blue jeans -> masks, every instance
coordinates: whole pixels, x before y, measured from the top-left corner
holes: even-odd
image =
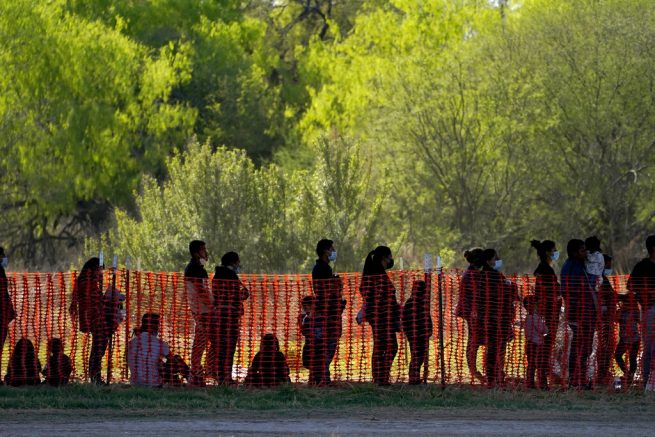
[[[643,358],[642,362],[643,370],[643,375],[644,385],[648,382],[649,375],[651,370],[651,363],[652,357],[655,352],[655,305],[642,312],[642,336]]]

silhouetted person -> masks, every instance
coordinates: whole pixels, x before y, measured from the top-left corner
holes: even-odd
[[[592,236],[585,239],[584,243],[587,250],[587,257],[585,261],[585,268],[587,273],[590,277],[591,281],[594,286],[595,290],[598,290],[600,286],[604,269],[605,262],[601,247],[601,241],[596,236]]]
[[[160,322],[160,315],[156,313],[146,313],[142,316],[142,320],[140,328],[135,330],[134,336],[129,342],[127,346],[127,362],[130,372],[130,384],[151,387],[157,387],[163,385],[163,359],[170,356],[170,350],[169,345],[158,337]]]
[[[102,277],[102,269],[98,258],[92,257],[84,265],[77,278],[73,293],[73,297],[70,309],[71,315],[78,317],[78,329],[84,333],[90,333],[92,337],[92,346],[90,351],[88,372],[91,383],[102,384],[101,373],[101,363],[113,331],[108,322],[101,285]]]
[[[239,337],[241,319],[244,313],[243,303],[249,296],[248,290],[244,287],[239,278],[240,266],[240,260],[238,254],[234,252],[228,252],[221,258],[221,265],[216,267],[212,287],[215,303],[217,307],[216,353],[217,371],[217,383],[222,384],[232,384],[232,369],[234,357]]]
[[[628,387],[632,384],[637,368],[637,360],[639,351],[641,344],[641,339],[639,326],[640,322],[640,311],[637,299],[631,291],[626,294],[622,294],[618,296],[620,303],[619,318],[619,339],[614,356],[617,364],[623,373],[624,386]],[[629,364],[629,368],[625,365],[624,354],[628,354]]]
[[[535,295],[538,313],[545,321],[547,328],[547,333],[543,340],[543,349],[546,356],[546,363],[549,376],[551,372],[551,358],[554,344],[558,330],[560,313],[562,305],[562,300],[560,294],[560,285],[558,281],[557,276],[552,266],[559,258],[560,254],[556,247],[555,241],[547,240],[541,241],[535,240],[531,240],[531,246],[536,250],[540,261],[534,272],[535,280]]]
[[[312,282],[314,293],[316,298],[315,321],[321,320],[325,325],[321,327],[324,333],[324,341],[316,344],[316,351],[315,358],[320,362],[316,363],[317,369],[322,369],[321,373],[314,375],[318,378],[315,382],[319,384],[327,384],[331,383],[330,365],[335,355],[338,343],[342,333],[342,315],[347,302],[342,296],[343,292],[342,280],[334,274],[329,263],[337,261],[337,253],[332,240],[324,239],[317,243],[316,251],[318,258],[312,271]]]
[[[191,382],[191,372],[190,368],[180,355],[174,355],[170,354],[164,361],[161,372],[162,381],[164,385],[176,387],[180,387],[184,385],[184,381]]]
[[[403,331],[409,343],[411,356],[409,371],[409,384],[421,384],[421,368],[426,361],[427,356],[429,349],[429,339],[432,334],[433,326],[430,311],[430,304],[425,281],[415,281],[412,288],[412,294],[403,307],[402,312],[402,325]]]
[[[259,352],[254,357],[245,380],[245,384],[257,387],[271,387],[290,382],[290,376],[289,368],[284,355],[280,350],[279,342],[276,336],[271,333],[267,333],[262,339]]]
[[[647,385],[651,370],[652,357],[655,352],[655,234],[646,238],[646,247],[648,256],[636,264],[633,269],[628,282],[628,290],[634,292],[641,306],[642,312],[641,328],[643,353],[642,360],[642,370],[644,385]]]
[[[324,317],[316,312],[316,297],[312,296],[305,296],[302,301],[302,310],[298,317],[298,321],[301,332],[305,339],[302,355],[303,366],[309,370],[309,384],[314,385],[318,385],[323,382],[324,370],[324,363],[323,359],[326,339],[324,334],[325,332],[325,326]]]
[[[70,358],[64,354],[62,341],[58,338],[53,338],[48,341],[48,356],[46,364],[42,372],[45,378],[45,383],[54,386],[60,386],[68,384],[72,370],[72,364]]]
[[[463,273],[459,287],[458,302],[456,310],[456,315],[466,320],[468,331],[466,351],[467,365],[472,378],[484,383],[484,376],[477,370],[477,356],[479,347],[485,344],[485,338],[482,325],[479,318],[482,294],[479,288],[480,282],[480,272],[483,264],[482,260],[483,248],[472,248],[463,254],[469,265],[465,272]]]
[[[366,258],[361,281],[361,293],[366,304],[365,317],[372,329],[374,343],[372,357],[372,365],[373,381],[379,385],[389,385],[391,367],[398,349],[396,333],[400,331],[400,309],[396,297],[396,290],[388,275],[386,270],[392,267],[394,263],[391,251],[387,246],[378,246],[375,250],[370,252]]]
[[[8,265],[8,258],[5,253],[4,249],[0,246],[0,365],[2,362],[2,353],[8,333],[8,325],[17,317],[9,293],[8,279],[6,275],[5,269]]]
[[[567,323],[572,331],[571,348],[569,359],[569,383],[571,387],[580,388],[591,388],[586,375],[588,359],[592,351],[594,331],[598,306],[598,299],[592,277],[587,273],[585,265],[587,258],[587,251],[583,240],[573,239],[567,243],[567,250],[568,258],[562,267],[561,274],[561,287],[566,309]]]
[[[525,324],[526,354],[528,363],[526,371],[526,384],[527,388],[532,389],[536,388],[535,379],[535,374],[538,374],[539,382],[539,387],[544,390],[548,390],[548,370],[549,350],[546,348],[545,339],[549,331],[545,319],[539,314],[536,296],[531,295],[525,297],[523,301],[524,306],[528,313],[526,317]]]
[[[37,358],[33,344],[29,339],[21,338],[16,344],[10,359],[5,378],[5,383],[10,386],[16,387],[28,385],[38,385],[41,381],[39,375],[41,371],[41,364]]]
[[[603,256],[605,263],[598,292],[598,297],[600,309],[599,318],[597,325],[597,384],[609,385],[612,379],[610,371],[611,360],[615,350],[614,341],[615,336],[614,325],[617,320],[616,309],[618,301],[617,295],[608,277],[612,274],[612,257],[605,254]]]
[[[204,353],[213,337],[213,331],[215,320],[215,304],[213,296],[209,289],[208,276],[204,266],[209,258],[205,243],[199,240],[190,241],[189,248],[191,259],[184,272],[185,284],[187,298],[195,323],[194,337],[191,354],[192,385],[204,386],[204,373],[201,362]]]
[[[505,356],[507,344],[513,337],[514,302],[518,300],[517,288],[515,284],[510,281],[499,271],[502,266],[502,262],[495,249],[485,249],[482,256],[484,263],[480,277],[480,289],[483,293],[481,310],[479,316],[484,327],[484,331],[486,347],[485,358],[485,370],[488,388],[504,384],[504,370]]]

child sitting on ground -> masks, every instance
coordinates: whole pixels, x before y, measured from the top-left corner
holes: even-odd
[[[42,372],[45,377],[45,383],[46,383],[52,386],[59,386],[68,384],[71,372],[72,372],[72,366],[70,358],[63,353],[63,344],[60,338],[53,338],[48,341],[48,359],[45,367]]]
[[[127,362],[130,372],[130,383],[134,385],[157,387],[162,385],[161,369],[163,365],[162,358],[166,357],[170,355],[170,350],[167,343],[158,338],[158,333],[160,322],[160,316],[156,313],[147,313],[142,316],[141,328],[135,330],[134,338],[128,343],[127,350]]]
[[[527,388],[532,389],[536,388],[535,379],[535,373],[539,374],[538,375],[540,387],[543,391],[548,389],[548,380],[547,382],[548,370],[549,354],[547,349],[544,344],[544,338],[548,333],[548,329],[545,320],[538,314],[536,297],[532,295],[523,298],[523,304],[528,313],[525,322],[526,354],[528,363],[526,374],[526,384]]]
[[[427,293],[425,281],[420,280],[414,282],[412,289],[412,295],[406,302],[402,311],[402,326],[405,336],[408,340],[410,347],[411,357],[409,369],[409,384],[421,384],[420,370],[426,359],[429,347],[429,339],[432,334],[433,327],[430,312],[430,306],[427,300]]]
[[[191,381],[190,368],[180,355],[175,355],[169,354],[163,363],[161,369],[162,384],[175,387],[183,387],[185,379],[188,384]]]
[[[316,298],[313,296],[305,296],[302,301],[302,311],[299,317],[299,323],[302,335],[305,337],[305,343],[303,347],[302,356],[303,366],[309,370],[309,384],[319,384],[322,382],[324,369],[324,362],[321,358],[325,356],[326,346],[326,341],[323,330],[325,318],[316,314]]]
[[[284,355],[280,350],[279,342],[276,336],[271,333],[267,333],[262,339],[259,352],[255,356],[248,371],[245,381],[246,384],[257,387],[271,387],[290,382],[290,371]]]
[[[37,385],[41,383],[39,374],[41,371],[41,364],[36,355],[33,343],[28,338],[21,338],[16,344],[10,358],[9,363],[5,377],[5,383],[10,386],[17,387],[27,385]]]
[[[629,386],[632,382],[637,369],[637,359],[640,346],[640,328],[639,330],[640,316],[639,306],[635,296],[631,291],[626,294],[620,294],[618,297],[620,306],[619,315],[619,340],[615,352],[615,360],[624,375],[623,380],[625,386]],[[629,368],[627,368],[623,358],[627,352],[629,359]]]

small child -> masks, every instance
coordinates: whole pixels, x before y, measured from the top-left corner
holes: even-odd
[[[290,382],[290,373],[286,358],[280,350],[279,342],[276,336],[271,333],[267,333],[262,339],[259,352],[255,356],[252,362],[245,380],[245,384],[257,387],[271,387]]]
[[[429,347],[429,339],[432,334],[433,326],[430,314],[425,281],[420,280],[413,283],[412,294],[405,304],[402,311],[402,326],[404,333],[408,340],[410,347],[411,357],[409,369],[409,384],[421,384],[420,370],[425,361]]]
[[[624,381],[628,386],[632,383],[637,367],[637,359],[640,346],[640,332],[639,328],[640,318],[640,312],[636,297],[631,291],[626,294],[620,294],[618,297],[620,305],[619,316],[619,342],[616,347],[615,356],[616,363],[624,374]],[[627,369],[624,359],[626,353],[628,354],[630,367]]]
[[[10,386],[16,387],[28,385],[37,385],[41,383],[39,374],[41,371],[41,364],[36,355],[33,343],[28,338],[21,338],[16,344],[10,358],[9,363],[5,377],[5,383]]]
[[[538,373],[541,390],[548,390],[548,351],[544,344],[544,338],[548,333],[548,329],[545,320],[538,314],[536,297],[531,295],[523,298],[523,304],[528,313],[525,322],[526,354],[528,363],[526,374],[526,384],[527,388],[532,389],[536,388],[535,379],[535,373]]]
[[[130,383],[136,385],[154,387],[160,387],[163,383],[161,373],[161,369],[163,365],[162,358],[166,357],[170,355],[170,350],[169,345],[158,337],[158,333],[160,322],[160,315],[156,313],[145,313],[142,317],[141,327],[135,331],[135,334],[128,344],[127,349],[127,362],[130,372]]]
[[[316,313],[316,305],[317,301],[314,296],[305,296],[302,301],[302,311],[299,317],[299,323],[301,332],[305,338],[305,343],[303,347],[302,356],[303,366],[309,370],[309,384],[318,385],[323,381],[323,374],[325,350],[327,345],[323,330],[325,319]]]
[[[63,344],[60,338],[53,338],[48,341],[48,360],[45,367],[42,372],[45,377],[45,383],[46,383],[52,386],[59,386],[68,384],[71,372],[72,372],[72,366],[70,358],[63,353]]]
[[[605,268],[605,260],[601,248],[601,241],[595,236],[590,236],[585,241],[585,246],[588,251],[587,259],[585,263],[586,270],[589,275],[592,276],[592,282],[597,290],[600,285]]]
[[[185,379],[188,384],[191,381],[190,368],[180,355],[174,355],[170,354],[162,365],[161,370],[162,384],[175,387],[182,387]]]

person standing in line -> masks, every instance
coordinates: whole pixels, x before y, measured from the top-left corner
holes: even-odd
[[[323,322],[324,326],[318,327],[324,334],[324,341],[316,343],[317,350],[314,355],[318,360],[316,366],[322,370],[315,383],[327,385],[331,383],[330,366],[334,358],[339,341],[342,334],[342,315],[347,303],[343,296],[343,287],[342,280],[333,273],[330,262],[335,262],[337,258],[337,253],[332,240],[322,239],[317,243],[316,252],[318,258],[312,271],[312,283],[314,294],[316,298],[316,313],[314,320]]]
[[[514,302],[518,301],[518,293],[517,286],[500,273],[503,263],[495,249],[490,248],[483,251],[482,258],[484,265],[481,272],[479,288],[482,292],[482,307],[479,315],[483,324],[486,348],[485,357],[485,370],[488,388],[504,385],[505,374],[504,369],[506,351],[507,345],[513,338]]]
[[[567,323],[572,331],[571,348],[569,358],[569,387],[588,389],[592,386],[586,377],[588,360],[592,352],[594,332],[596,323],[598,309],[598,300],[592,276],[587,273],[585,265],[588,253],[584,241],[577,239],[571,239],[567,245],[567,251],[568,257],[561,270],[561,293],[564,298]]]
[[[554,241],[548,240],[541,241],[535,240],[531,240],[531,246],[536,250],[540,261],[534,272],[535,280],[535,296],[538,313],[545,321],[547,328],[547,333],[543,339],[543,348],[548,376],[551,377],[551,358],[554,344],[559,324],[559,319],[562,303],[560,292],[560,285],[558,281],[557,276],[552,266],[559,258],[559,252]]]
[[[215,344],[217,355],[216,359],[217,365],[217,383],[222,384],[233,384],[232,375],[233,362],[239,337],[241,319],[244,313],[243,302],[249,298],[249,293],[240,280],[238,275],[241,271],[239,255],[235,252],[227,252],[221,259],[221,265],[216,267],[212,285],[212,291],[217,310],[217,319]]]
[[[400,308],[396,298],[396,290],[386,271],[394,266],[394,262],[390,248],[383,246],[379,246],[366,256],[362,277],[360,292],[365,302],[365,318],[371,326],[373,332],[372,373],[374,383],[383,386],[390,385],[390,371],[398,349],[396,333],[400,331]]]
[[[203,355],[209,344],[213,339],[212,332],[215,315],[214,299],[209,289],[208,276],[205,266],[208,259],[208,253],[205,242],[198,240],[192,240],[189,245],[191,259],[186,267],[184,275],[187,298],[195,323],[194,337],[191,354],[192,385],[201,386],[205,385],[203,368],[201,363]]]
[[[2,353],[9,330],[9,324],[16,318],[16,314],[9,292],[9,285],[5,270],[7,268],[9,260],[5,253],[4,248],[0,247],[0,366],[2,363]]]
[[[479,318],[481,301],[482,296],[479,289],[483,249],[481,248],[472,248],[464,253],[465,260],[470,264],[462,276],[459,287],[458,304],[456,310],[456,316],[463,318],[466,321],[468,330],[466,350],[467,365],[472,379],[484,383],[484,376],[477,370],[477,357],[479,347],[485,345],[484,336]]]
[[[528,314],[525,321],[526,355],[528,363],[526,371],[526,387],[529,389],[536,389],[535,378],[535,373],[538,374],[540,390],[548,390],[548,361],[549,357],[548,350],[545,346],[545,339],[548,333],[548,328],[545,319],[539,314],[536,296],[530,295],[524,298],[523,303]]]
[[[308,383],[311,385],[321,385],[324,369],[321,359],[317,355],[325,350],[324,342],[325,338],[323,331],[325,324],[321,316],[316,313],[316,296],[305,296],[302,300],[302,310],[298,317],[298,323],[302,334],[305,338],[302,354],[302,358],[303,366],[309,370],[309,376]]]
[[[634,267],[628,281],[628,289],[634,293],[640,303],[642,311],[641,326],[642,346],[643,350],[642,363],[642,371],[644,387],[648,382],[651,371],[652,356],[655,352],[655,235],[649,235],[646,240],[647,257],[638,262]]]
[[[639,327],[640,321],[640,314],[639,305],[637,299],[633,293],[629,291],[627,294],[622,294],[618,296],[620,304],[619,317],[619,341],[616,348],[614,356],[618,366],[623,373],[622,384],[623,387],[628,387],[632,384],[637,368],[637,360],[641,342],[640,331]],[[624,360],[624,354],[628,354],[629,365],[628,369]]]
[[[163,382],[162,374],[163,366],[163,358],[170,357],[170,350],[169,345],[158,337],[160,322],[160,315],[156,313],[145,313],[142,317],[141,327],[135,331],[135,336],[129,342],[127,348],[127,362],[130,372],[130,383],[134,385],[150,387],[157,387],[162,386]]]
[[[70,312],[73,317],[78,317],[78,329],[84,333],[90,333],[92,337],[92,345],[89,358],[88,371],[90,381],[97,385],[103,384],[101,377],[101,369],[102,359],[107,349],[111,334],[111,328],[108,323],[101,284],[103,271],[99,258],[92,257],[85,263],[76,280]]]
[[[406,302],[402,310],[402,325],[403,331],[409,343],[411,356],[409,370],[409,384],[413,385],[417,385],[421,383],[421,376],[420,371],[425,362],[429,349],[429,339],[432,335],[433,327],[432,319],[430,313],[430,303],[428,299],[427,289],[425,281],[420,280],[413,283],[411,296]]]
[[[596,380],[597,384],[608,386],[612,380],[612,376],[610,372],[611,360],[615,350],[614,343],[615,334],[614,325],[617,320],[617,313],[616,313],[618,298],[609,277],[613,272],[612,265],[612,256],[603,254],[605,264],[598,293],[598,297],[600,309],[599,318],[597,326],[597,375]]]

